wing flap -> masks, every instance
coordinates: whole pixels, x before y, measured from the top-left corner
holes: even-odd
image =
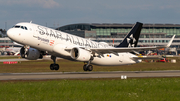
[[[145,60],[150,59],[162,59],[162,57],[160,56],[139,56],[135,57],[132,57],[132,59],[137,59],[135,60],[140,59],[147,59]]]
[[[128,52],[139,51],[143,51],[148,50],[162,48],[166,48],[164,47],[133,47],[131,48],[91,48],[90,50],[94,52],[98,52],[102,54],[109,53],[115,53]]]

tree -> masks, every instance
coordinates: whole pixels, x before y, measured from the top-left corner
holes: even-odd
[[[5,30],[1,29],[0,30],[2,34],[0,35],[1,37],[6,36],[8,36],[6,34],[6,30],[4,29]]]

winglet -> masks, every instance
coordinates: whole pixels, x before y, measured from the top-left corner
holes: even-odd
[[[173,35],[173,36],[169,42],[166,46],[166,47],[170,47],[170,46],[172,43],[174,39],[175,35]]]

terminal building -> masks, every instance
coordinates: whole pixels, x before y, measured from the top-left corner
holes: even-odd
[[[0,38],[0,48],[6,47],[5,48],[16,46],[15,45],[12,40],[7,37],[3,38]]]
[[[72,24],[63,26],[56,29],[56,30],[60,30],[64,32],[70,33],[81,37],[90,39],[96,41],[101,42],[105,42],[109,44],[110,45],[116,46],[123,40],[126,35],[131,29],[134,25],[135,24],[116,24],[118,23],[113,24],[103,23],[104,24],[95,23],[89,24],[91,23],[81,23],[79,24]],[[143,29],[142,27],[140,38],[138,44],[139,47],[144,46],[155,46],[166,45],[169,41],[173,35],[177,35],[176,36],[171,46],[171,48],[176,48],[179,55],[180,53],[180,24],[143,24]]]

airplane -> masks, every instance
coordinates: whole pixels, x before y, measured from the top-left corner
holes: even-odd
[[[15,55],[15,56],[19,54],[20,52],[21,47],[9,47],[8,49],[7,47],[5,51],[9,53],[11,55]]]
[[[15,42],[12,42],[17,46],[13,47],[10,47],[6,48],[4,52],[7,52],[7,55],[15,55],[15,56],[20,54],[20,50],[23,45],[19,44]]]
[[[14,41],[20,44],[25,45],[21,48],[20,52],[22,58],[25,58],[31,60],[35,60],[43,57],[44,54],[50,54],[52,59],[54,63],[50,64],[50,69],[53,70],[59,70],[59,66],[56,62],[56,57],[58,57],[74,61],[79,61],[84,62],[83,70],[86,71],[92,71],[94,67],[90,64],[105,66],[109,66],[126,65],[138,63],[147,58],[149,57],[144,56],[137,56],[138,52],[141,51],[155,49],[165,48],[170,46],[175,36],[175,34],[172,38],[167,45],[163,46],[145,47],[137,47],[137,45],[142,27],[142,23],[138,22],[133,26],[131,30],[126,36],[122,42],[116,47],[110,46],[107,43],[103,42],[97,42],[87,39],[70,34],[60,31],[49,28],[30,22],[20,22],[22,23],[17,23],[14,27],[9,29],[7,32],[8,37]]]

